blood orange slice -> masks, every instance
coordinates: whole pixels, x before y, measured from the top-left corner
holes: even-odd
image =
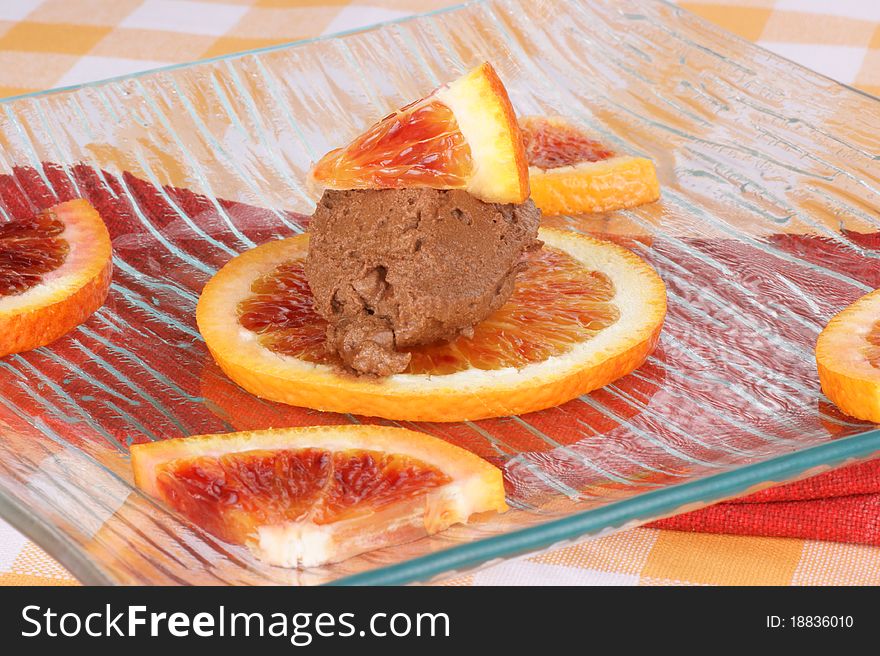
[[[319,161],[312,171],[312,178],[323,187],[334,189],[367,189],[421,187],[440,189],[464,189],[485,202],[518,203],[525,201],[529,194],[527,166],[519,127],[505,88],[491,65],[484,63],[462,77],[386,117],[344,147],[330,152]]]
[[[816,351],[818,370],[822,389],[826,396],[844,412],[854,417],[880,424],[880,289],[866,295],[833,317],[818,337]]]
[[[456,523],[465,522],[475,513],[507,510],[501,471],[467,451],[430,436],[399,428],[348,425],[268,430],[192,437],[131,446],[135,483],[147,493],[162,500],[201,527],[225,541],[248,546],[260,559],[279,567],[312,566],[343,560],[359,553],[436,533]]]
[[[520,119],[528,164],[532,199],[545,214],[571,214],[589,212],[604,212],[632,207],[659,199],[660,191],[652,160],[615,153],[612,149],[593,139],[582,130],[564,119],[556,117],[531,116]]]
[[[326,324],[315,312],[303,268],[309,240],[305,235],[266,244],[234,258],[206,285],[197,307],[197,323],[209,349],[223,371],[245,389],[263,398],[316,409],[378,416],[400,420],[453,421],[526,413],[559,404],[607,384],[638,367],[655,346],[666,311],[665,286],[650,266],[621,246],[568,232],[543,228],[544,249],[530,255],[529,267],[520,275],[515,292],[506,305],[475,327],[473,336],[413,349],[409,368],[403,373],[376,380],[346,374],[324,347]]]
[[[60,204],[32,217],[0,223],[0,356],[36,348],[54,341],[81,323],[103,304],[108,291],[111,274],[111,244],[107,229],[97,212],[84,200],[75,200]]]

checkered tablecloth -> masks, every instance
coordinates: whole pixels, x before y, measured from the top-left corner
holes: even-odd
[[[0,97],[120,75],[150,68],[341,31],[456,4],[450,0],[97,0],[0,0]],[[880,584],[880,548],[794,539],[697,534],[639,528],[521,560],[511,561],[453,581],[457,585],[504,584],[610,584],[633,585],[678,584]],[[710,0],[677,3],[749,40],[849,85],[880,96],[880,0]],[[0,584],[76,584],[73,577],[27,539],[0,520]]]

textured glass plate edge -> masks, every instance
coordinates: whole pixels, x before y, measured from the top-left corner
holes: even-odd
[[[399,585],[432,579],[446,572],[474,568],[493,559],[514,557],[610,529],[630,528],[667,515],[691,504],[706,504],[742,495],[758,484],[772,482],[777,484],[796,479],[812,469],[824,465],[832,468],[880,454],[880,427],[863,433],[693,481],[648,492],[633,497],[536,526],[450,548],[443,551],[371,571],[338,579],[328,585]]]
[[[532,527],[462,545],[393,565],[342,578],[325,585],[339,586],[362,585],[400,585],[430,580],[448,572],[471,569],[495,559],[516,557],[561,543],[592,535],[604,530],[635,526],[666,515],[691,504],[706,504],[737,496],[764,482],[782,483],[796,479],[812,469],[825,465],[831,468],[880,455],[880,427],[866,432],[689,482],[652,491],[621,501]],[[0,487],[0,515],[12,526],[35,541],[85,585],[114,585],[114,581],[73,542],[53,527],[35,519],[26,508]],[[453,12],[469,6],[483,4],[485,0],[474,0],[427,12],[338,32],[214,57],[160,67],[83,83],[0,98],[0,104],[98,86],[157,73],[186,69],[197,65],[301,46],[426,17]],[[879,98],[846,84],[819,74],[828,80],[870,99],[880,102]],[[743,38],[736,38],[754,48],[761,48]],[[802,65],[780,56],[796,66]]]
[[[313,43],[331,40],[349,35],[404,23],[423,18],[454,12],[470,6],[484,4],[487,0],[470,0],[446,7],[370,24],[342,31],[282,43],[169,65],[154,67],[131,73],[70,85],[41,90],[0,98],[0,104],[19,100],[39,97],[99,86],[110,83],[134,79],[158,73],[182,70],[208,63],[225,61],[268,52],[303,46]],[[660,0],[668,4],[667,0]]]
[[[30,513],[26,505],[20,503],[0,487],[0,518],[22,534],[30,539],[57,561],[83,585],[98,586],[117,585],[86,553],[79,545],[71,540],[63,533]]]

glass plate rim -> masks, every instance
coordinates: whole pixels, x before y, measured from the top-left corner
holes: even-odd
[[[337,586],[360,585],[399,585],[429,580],[445,573],[473,568],[493,560],[520,556],[608,529],[617,530],[661,517],[690,504],[707,504],[740,495],[756,485],[771,481],[778,484],[795,479],[812,469],[823,466],[833,469],[846,463],[880,455],[880,426],[860,433],[692,481],[650,491],[630,498],[516,531],[463,544],[396,564],[341,578],[323,585]],[[38,544],[85,585],[118,585],[82,548],[53,526],[33,517],[24,505],[0,486],[0,517]],[[0,104],[84,89],[251,55],[298,47],[485,4],[488,0],[469,0],[451,6],[329,34],[149,69],[128,74],[0,98]],[[753,48],[767,50],[719,27],[693,13],[666,0],[659,1],[718,29]],[[880,102],[880,98],[811,69],[805,70],[869,99]],[[801,69],[805,67],[781,55],[770,53]]]

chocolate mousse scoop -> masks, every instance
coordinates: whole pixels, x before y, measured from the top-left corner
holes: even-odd
[[[530,200],[520,204],[488,204],[462,190],[410,189],[325,191],[310,222],[311,235],[306,272],[317,312],[328,321],[327,347],[355,372],[385,376],[404,371],[411,359],[407,349],[472,333],[473,326],[504,304],[513,292],[516,275],[525,268],[524,253],[542,245],[536,238],[541,213]]]

